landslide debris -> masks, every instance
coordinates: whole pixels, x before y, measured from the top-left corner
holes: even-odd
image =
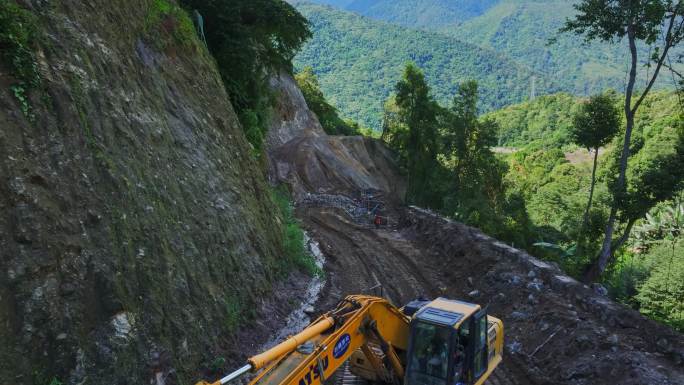
[[[559,384],[586,385],[618,383],[672,385],[684,383],[684,337],[667,327],[645,318],[637,312],[616,303],[565,275],[557,268],[486,236],[477,230],[418,209],[405,209],[399,227],[376,230],[354,223],[339,209],[301,207],[298,212],[311,236],[320,242],[321,250],[326,254],[328,283],[317,306],[323,312],[348,294],[361,292],[384,295],[400,306],[418,297],[431,298],[442,296],[478,303],[488,307],[488,312],[504,321],[506,346],[503,364],[489,385],[524,384]],[[374,289],[380,283],[383,290]]]
[[[323,130],[317,118],[308,108],[305,100],[292,77],[285,74],[272,78],[271,84],[275,93],[280,95],[273,117],[273,122],[267,136],[270,180],[274,183],[286,183],[291,186],[295,199],[301,199],[305,193],[338,194],[354,195],[361,189],[374,189],[390,193],[388,197],[392,202],[400,202],[403,198],[406,184],[395,166],[391,152],[379,140],[358,136],[328,136]]]

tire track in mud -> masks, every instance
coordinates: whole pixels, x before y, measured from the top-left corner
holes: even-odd
[[[378,230],[364,228],[346,221],[338,214],[329,210],[310,210],[304,215],[306,226],[312,229],[312,233],[321,244],[329,259],[325,269],[331,280],[329,289],[333,292],[338,292],[340,297],[334,298],[333,302],[348,294],[363,292],[380,283],[388,297],[399,306],[418,297],[431,297],[437,295],[435,280],[435,274],[430,274],[430,278],[416,265],[415,258],[421,254],[410,242],[403,239],[398,234],[384,229]]]

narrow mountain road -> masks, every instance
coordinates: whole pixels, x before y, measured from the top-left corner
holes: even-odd
[[[355,223],[340,209],[299,207],[296,213],[313,239],[317,240],[326,259],[325,271],[327,282],[315,307],[319,312],[329,309],[347,295],[356,293],[381,294],[399,306],[419,297],[430,298],[441,296],[478,303],[487,308],[489,313],[504,320],[505,346],[504,361],[487,381],[487,385],[590,385],[619,383],[625,385],[684,385],[684,379],[678,347],[682,340],[680,336],[633,311],[615,303],[568,277],[550,265],[488,237],[477,230],[416,209],[398,209],[389,215],[402,218],[396,228],[377,229]]]
[[[364,293],[384,296],[400,306],[411,300],[419,298],[434,298],[438,296],[454,297],[449,292],[442,266],[433,264],[425,249],[418,246],[397,229],[387,228],[378,229],[363,227],[349,221],[341,211],[332,209],[308,208],[298,210],[299,216],[312,237],[318,241],[327,261],[325,271],[328,282],[316,307],[322,311],[334,307],[337,302],[349,294]],[[504,362],[486,384],[491,385],[512,385],[533,383],[530,381],[518,381],[516,376],[512,375]]]

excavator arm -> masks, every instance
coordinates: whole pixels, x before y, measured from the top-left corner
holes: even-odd
[[[334,310],[322,315],[301,332],[267,351],[250,358],[244,367],[212,384],[202,382],[197,385],[222,385],[249,372],[255,374],[249,385],[321,385],[329,378],[349,359],[351,373],[370,381],[399,385],[454,384],[483,385],[502,360],[503,346],[503,323],[498,319],[490,316],[478,305],[461,301],[440,298],[430,301],[413,301],[400,309],[381,298],[359,295],[345,297]]]
[[[403,368],[398,354],[408,349],[408,342],[410,319],[392,304],[381,298],[359,295],[349,296],[339,303],[336,309],[321,316],[301,332],[269,350],[250,358],[247,365],[211,385],[222,385],[250,371],[256,375],[249,385],[319,385],[332,376],[357,349],[361,349],[379,377],[398,383],[402,382]],[[369,344],[382,347],[383,358],[377,356]],[[197,385],[209,385],[204,381]]]

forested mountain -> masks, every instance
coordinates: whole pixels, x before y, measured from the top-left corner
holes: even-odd
[[[379,0],[314,0],[315,3],[331,5],[369,17],[411,27],[417,27],[434,28],[457,24],[482,14],[491,7],[497,4],[502,0]]]
[[[566,148],[573,145],[571,131],[573,124],[573,115],[576,111],[577,107],[585,98],[562,93],[539,97],[534,100],[506,107],[486,114],[481,118],[494,120],[499,127],[498,140],[498,145],[519,148],[536,149]],[[661,130],[664,125],[673,125],[681,106],[680,99],[675,92],[660,91],[649,95],[645,100],[642,111],[636,122],[636,130],[648,136],[652,130]],[[616,108],[621,108],[623,101],[623,97],[614,94]]]
[[[625,54],[626,45],[620,43],[612,44],[598,43],[586,44],[582,39],[568,34],[556,35],[566,19],[575,15],[574,0],[460,0],[456,1],[440,0],[358,0],[354,1],[326,0],[313,0],[319,3],[325,3],[375,19],[411,27],[443,33],[469,43],[493,50],[537,71],[553,77],[563,91],[584,95],[599,92],[606,88],[623,89],[628,58]],[[643,86],[648,69],[643,67],[639,85]],[[659,87],[672,87],[665,76],[659,83]],[[648,57],[648,51],[643,49],[640,55],[643,60]],[[548,42],[555,36],[557,41]]]
[[[294,2],[298,9],[310,21],[313,37],[296,58],[295,63],[299,70],[311,65],[318,78],[322,90],[331,103],[339,109],[345,117],[354,119],[369,127],[380,128],[383,102],[388,98],[400,76],[404,63],[411,61],[423,69],[437,99],[446,104],[455,93],[458,83],[470,79],[478,80],[480,86],[483,112],[526,100],[530,94],[532,78],[536,78],[536,90],[541,94],[559,90],[540,74],[535,74],[527,68],[499,54],[442,34],[411,29],[373,20],[326,6],[317,5],[306,2]]]
[[[433,27],[443,25],[452,25],[480,15],[500,0],[425,0],[421,1],[403,0],[357,0],[346,8],[352,11],[359,12],[370,17],[377,18],[411,27]]]
[[[586,44],[581,38],[568,34],[556,34],[566,19],[575,15],[574,1],[562,0],[503,0],[479,17],[473,18],[458,26],[441,28],[442,32],[449,34],[465,41],[495,50],[538,71],[554,75],[562,86],[564,91],[586,95],[600,91],[608,87],[623,90],[627,65],[626,47],[619,43],[613,45],[602,43]],[[641,58],[648,56],[645,51]],[[548,42],[555,37],[556,41]]]

